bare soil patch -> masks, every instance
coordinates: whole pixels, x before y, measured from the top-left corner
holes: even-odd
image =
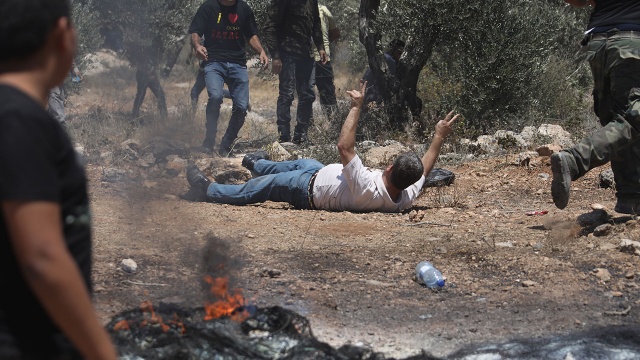
[[[105,325],[116,313],[136,307],[143,301],[178,303],[186,307],[202,305],[207,297],[202,277],[208,273],[230,276],[232,286],[242,288],[246,297],[260,306],[283,306],[307,317],[318,339],[337,347],[346,343],[366,345],[388,356],[406,357],[424,350],[439,357],[471,343],[498,341],[514,337],[537,337],[553,334],[565,334],[604,326],[638,324],[640,319],[640,257],[618,250],[621,238],[639,240],[640,230],[635,219],[609,211],[605,220],[590,208],[594,202],[613,210],[615,199],[612,190],[598,188],[597,170],[573,184],[570,203],[566,210],[557,210],[551,201],[550,181],[539,174],[551,174],[548,158],[540,157],[528,167],[516,167],[503,157],[446,167],[456,173],[456,182],[448,188],[426,190],[410,211],[400,214],[300,211],[275,202],[242,207],[186,201],[180,197],[189,189],[184,174],[172,175],[158,168],[139,170],[119,182],[104,182],[104,164],[93,162],[88,165],[94,224],[94,277],[96,306]],[[414,266],[424,259],[432,261],[447,278],[447,286],[438,293],[413,282]],[[138,264],[138,272],[129,275],[119,268],[122,259],[133,258]],[[613,225],[607,236],[593,236],[593,224],[599,222]],[[257,112],[275,107],[275,99],[266,99],[264,104],[253,105]],[[547,210],[547,215],[527,216],[525,212]],[[92,103],[102,98],[93,92],[85,102]],[[237,167],[241,158],[220,160]],[[611,276],[598,276],[597,269],[606,269]],[[200,133],[192,135],[194,144],[201,140]],[[614,315],[630,307],[627,315]]]

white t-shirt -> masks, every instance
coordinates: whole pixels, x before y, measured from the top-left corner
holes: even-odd
[[[313,198],[316,208],[335,211],[350,211],[365,212],[369,211],[390,212],[399,212],[411,206],[413,202],[417,197],[425,181],[424,175],[414,184],[403,190],[397,202],[392,200],[385,187],[382,177],[383,171],[373,169],[363,166],[360,158],[356,155],[344,168],[341,164],[330,164],[319,170],[314,183]]]

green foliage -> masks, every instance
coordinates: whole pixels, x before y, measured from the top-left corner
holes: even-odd
[[[191,20],[202,1],[190,0],[94,0],[101,17],[96,26],[107,26],[120,29],[123,35],[126,55],[133,61],[137,61],[141,58],[158,62],[170,50],[174,48],[177,41],[186,34]]]
[[[99,48],[104,40],[100,34],[99,29],[96,25],[99,21],[99,15],[96,10],[94,4],[95,0],[88,0],[84,1],[78,0],[71,0],[72,12],[72,17],[77,33],[78,46],[77,51],[77,58],[82,59],[85,55],[93,52]]]

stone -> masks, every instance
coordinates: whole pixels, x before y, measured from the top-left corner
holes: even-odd
[[[610,272],[606,269],[602,268],[597,268],[593,270],[593,275],[600,280],[604,282],[607,282],[611,280],[611,276]]]
[[[128,139],[124,141],[120,144],[121,151],[122,150],[131,160],[135,160],[139,158],[141,153],[142,147],[139,142],[133,139]]]
[[[639,256],[640,256],[640,242],[635,241],[627,239],[622,239],[619,246],[620,251],[623,252],[634,255]]]
[[[165,170],[169,175],[176,176],[184,172],[187,164],[187,160],[181,158],[175,155],[168,155],[167,158],[167,162],[165,166]]]
[[[290,160],[292,156],[290,152],[285,149],[278,141],[275,142],[266,146],[266,150],[269,154],[270,155],[272,160],[275,161],[281,161]]]
[[[557,144],[547,144],[539,147],[535,150],[538,154],[540,156],[550,156],[554,153],[559,152],[562,150],[561,146]]]
[[[606,189],[615,187],[615,183],[613,171],[611,169],[607,169],[609,170],[602,171],[599,176],[599,186]]]
[[[281,271],[277,269],[273,269],[263,268],[260,274],[260,277],[279,278],[282,274],[282,271]]]
[[[608,213],[604,210],[596,209],[588,213],[582,214],[577,217],[577,221],[580,226],[585,227],[597,227],[601,225],[606,223],[609,219]],[[599,236],[594,233],[594,235]]]
[[[533,287],[537,285],[537,283],[531,280],[526,280],[522,282],[522,286],[525,287]]]
[[[613,227],[612,225],[607,223],[608,224],[604,224],[597,226],[593,233],[594,235],[595,236],[606,236],[612,233]]]
[[[403,145],[397,142],[390,142],[389,145],[384,146],[380,147],[375,147],[368,150],[364,155],[365,160],[367,166],[375,168],[385,168],[394,161],[397,156],[408,151],[409,149]]]
[[[103,172],[102,181],[107,182],[119,182],[125,180],[126,176],[126,171],[121,169],[110,167],[106,168],[103,168]]]
[[[126,272],[129,273],[135,273],[137,270],[138,265],[137,264],[134,260],[129,258],[130,259],[123,259],[121,263],[121,269]]]

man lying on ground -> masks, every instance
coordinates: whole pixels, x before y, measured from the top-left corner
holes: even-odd
[[[398,212],[410,207],[419,194],[427,176],[433,168],[445,139],[452,130],[452,124],[459,117],[451,112],[437,123],[433,140],[428,150],[421,159],[413,152],[402,154],[383,171],[365,167],[355,150],[355,142],[356,130],[364,98],[366,82],[362,82],[359,90],[347,91],[351,98],[351,109],[342,127],[337,146],[340,154],[341,164],[331,164],[326,166],[313,159],[277,162],[270,161],[265,151],[246,155],[241,164],[258,176],[245,183],[238,185],[228,185],[212,182],[194,165],[187,166],[187,179],[191,187],[210,202],[243,205],[267,201],[286,202],[298,209],[312,209],[365,212],[369,211]]]

